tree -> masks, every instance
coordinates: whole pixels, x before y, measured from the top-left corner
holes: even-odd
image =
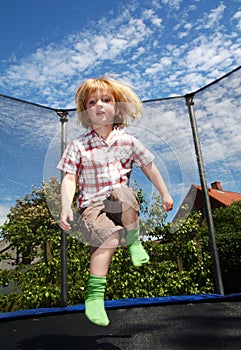
[[[6,222],[2,228],[1,235],[5,240],[9,242],[9,246],[16,248],[16,256],[12,263],[13,269],[2,271],[1,276],[3,286],[6,286],[11,280],[14,284],[14,294],[9,296],[11,309],[19,306],[14,304],[21,304],[26,305],[37,303],[36,298],[36,286],[38,283],[39,293],[43,292],[47,295],[48,286],[55,285],[59,277],[56,267],[53,268],[53,263],[58,261],[58,253],[60,246],[60,239],[58,233],[58,226],[56,222],[50,214],[45,198],[44,186],[37,190],[33,188],[32,192],[19,200],[17,200],[16,205],[11,209]],[[54,192],[59,186],[59,182],[52,180],[50,186]],[[18,298],[15,298],[15,294],[18,294]],[[2,259],[5,257],[3,253]]]

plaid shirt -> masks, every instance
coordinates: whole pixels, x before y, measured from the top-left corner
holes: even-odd
[[[94,202],[102,201],[108,197],[114,189],[124,186],[128,186],[128,180],[134,163],[138,167],[146,166],[154,160],[154,155],[139,141],[134,137],[117,128],[112,131],[107,144],[107,142],[97,134],[94,130],[90,129],[88,131],[71,142],[66,149],[57,167],[64,172],[77,175],[80,192],[77,202],[78,207],[85,207]]]

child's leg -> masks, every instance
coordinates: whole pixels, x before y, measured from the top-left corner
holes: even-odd
[[[132,207],[129,207],[122,215],[122,221],[127,230],[126,239],[126,244],[130,253],[132,262],[134,266],[138,267],[141,266],[146,263],[149,262],[149,256],[142,245],[139,236],[139,217],[136,212]],[[137,221],[132,222],[134,217]]]
[[[87,297],[85,301],[85,313],[88,319],[95,324],[101,326],[106,326],[109,324],[109,320],[105,310],[104,303],[104,298],[106,282],[106,277],[110,264],[113,255],[118,245],[119,241],[119,234],[120,233],[116,232],[107,239],[101,246],[97,248],[91,256],[90,265],[90,274],[88,284],[88,288]]]
[[[108,272],[111,260],[114,253],[119,243],[119,232],[115,232],[99,247],[91,254],[90,267],[90,273],[94,275],[101,276],[106,276],[107,272]]]
[[[130,253],[133,265],[138,267],[148,262],[149,261],[149,257],[147,253],[143,247],[139,238],[139,209],[140,211],[139,203],[135,194],[130,188],[121,188],[114,191],[113,192],[110,198],[113,202],[117,201],[121,203],[121,215],[120,219],[123,226],[126,228],[127,232],[125,242],[127,246]]]

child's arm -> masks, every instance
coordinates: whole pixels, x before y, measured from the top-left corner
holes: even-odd
[[[145,166],[141,168],[144,173],[157,189],[161,195],[162,199],[162,204],[165,211],[169,211],[172,210],[173,206],[173,200],[170,195],[166,185],[159,171],[153,162],[152,162]]]
[[[66,174],[63,179],[61,186],[61,209],[60,222],[60,226],[63,230],[68,231],[71,229],[71,224],[67,221],[73,221],[73,212],[71,207],[72,203],[75,193],[76,190],[77,176],[73,174],[67,173]]]

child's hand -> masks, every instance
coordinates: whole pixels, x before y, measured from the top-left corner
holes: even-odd
[[[60,227],[65,231],[69,231],[71,230],[71,226],[69,222],[67,221],[73,221],[73,213],[72,209],[68,209],[70,210],[64,210],[61,212],[60,219]]]
[[[173,209],[173,202],[174,204],[172,197],[168,194],[170,193],[167,193],[163,195],[162,200],[162,205],[164,209],[164,211],[169,211]]]

